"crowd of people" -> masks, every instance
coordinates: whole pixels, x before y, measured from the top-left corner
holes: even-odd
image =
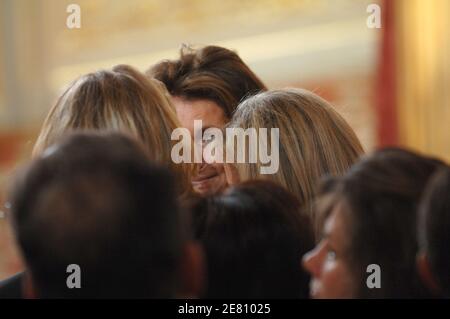
[[[51,109],[37,138],[30,163],[17,173],[8,196],[9,216],[25,268],[17,274],[0,282],[0,298],[364,298],[445,298],[450,296],[450,254],[445,246],[450,240],[450,166],[441,160],[400,148],[386,148],[366,155],[354,131],[329,102],[307,90],[295,88],[270,90],[234,51],[210,45],[197,49],[183,46],[178,59],[162,61],[142,73],[129,66],[121,65],[81,76],[70,84]],[[279,170],[273,174],[260,174],[261,161],[233,163],[174,163],[171,156],[174,144],[170,134],[177,128],[186,128],[194,135],[194,120],[202,120],[203,128],[279,129]],[[69,285],[70,265],[79,268],[79,285]],[[378,270],[378,285],[369,285],[367,279],[373,266]],[[253,150],[244,142],[244,153],[248,155]]]

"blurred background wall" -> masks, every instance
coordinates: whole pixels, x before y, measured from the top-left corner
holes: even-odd
[[[162,59],[176,58],[181,44],[203,45],[216,44],[235,50],[271,88],[290,86],[303,87],[311,90],[331,101],[352,126],[368,152],[379,146],[402,145],[450,160],[450,32],[449,24],[450,0],[440,0],[188,0],[0,0],[0,205],[10,178],[21,163],[29,159],[32,147],[46,114],[65,85],[84,73],[124,63],[133,65],[143,71]],[[7,221],[0,212],[0,279],[20,269],[20,262],[13,245]],[[74,3],[81,7],[81,29],[70,29],[66,26],[67,6]],[[372,3],[380,5],[382,18],[381,28],[369,28],[367,7]]]

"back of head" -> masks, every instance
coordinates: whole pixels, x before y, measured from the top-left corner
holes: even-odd
[[[14,227],[16,236],[38,297],[63,298],[81,297],[86,298],[115,298],[119,297],[156,298],[172,297],[175,292],[175,273],[180,252],[179,218],[174,187],[170,173],[166,169],[150,164],[148,154],[130,138],[115,133],[107,136],[81,134],[73,135],[47,150],[28,167],[14,187],[11,201]],[[81,272],[81,288],[69,289],[66,282],[68,276],[67,267],[72,264],[79,265]]]
[[[421,250],[426,256],[430,264],[433,276],[441,293],[446,297],[450,297],[450,254],[448,248],[450,240],[450,168],[447,166],[437,172],[433,177],[427,186],[426,191],[420,206],[419,233],[420,246]]]
[[[178,122],[174,108],[164,87],[160,82],[146,78],[143,74],[129,66],[119,65],[110,70],[102,70],[82,76],[73,82],[69,86],[59,98],[47,116],[35,145],[33,152],[34,156],[38,155],[64,135],[72,131],[92,130],[103,131],[115,131],[130,134],[138,138],[147,149],[152,160],[168,167],[174,174],[179,185],[180,193],[187,192],[190,188],[190,167],[186,164],[175,165],[170,157],[172,146],[171,135],[174,129],[180,126]]]
[[[207,298],[306,298],[308,294],[309,277],[300,267],[300,257],[314,245],[312,228],[308,217],[300,211],[300,207],[296,199],[282,187],[267,181],[252,181],[231,187],[222,195],[204,199],[197,203],[192,211],[193,228],[195,236],[204,246],[208,269],[208,285],[206,296]]]
[[[147,76],[155,78],[163,82],[172,96],[181,97],[188,100],[203,99],[212,100],[223,109],[226,116],[230,118],[238,103],[246,97],[267,89],[261,81],[250,69],[235,52],[218,46],[207,46],[197,50],[187,47],[183,47],[180,51],[180,57],[178,60],[164,61],[152,67],[147,72]]]
[[[348,256],[351,261],[353,273],[358,277],[358,291],[359,297],[368,298],[415,298],[427,296],[425,290],[421,284],[416,271],[415,263],[417,250],[416,221],[418,202],[424,190],[426,183],[433,173],[444,165],[441,161],[401,149],[391,148],[379,151],[355,164],[344,177],[338,179],[333,191],[344,205],[348,223],[349,249]],[[366,267],[371,264],[379,265],[381,272],[381,289],[369,289],[366,284]]]
[[[277,182],[289,189],[301,201],[315,223],[312,213],[312,201],[317,183],[324,175],[342,175],[363,153],[362,146],[351,128],[329,103],[311,92],[301,89],[291,89],[275,90],[261,93],[246,100],[239,105],[228,127],[255,128],[279,129],[279,171],[272,175],[260,175],[261,162],[237,165],[241,179],[245,180],[257,178],[266,178]]]

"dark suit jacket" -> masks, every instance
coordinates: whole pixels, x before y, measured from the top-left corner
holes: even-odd
[[[23,271],[20,273],[16,274],[2,281],[0,281],[0,299],[19,299],[23,298],[22,289],[22,279],[24,275]]]

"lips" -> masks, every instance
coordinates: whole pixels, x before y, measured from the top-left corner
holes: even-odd
[[[204,175],[199,175],[192,179],[192,182],[195,183],[199,183],[210,179],[219,175],[216,173],[212,174]]]
[[[192,180],[192,186],[198,191],[203,192],[209,188],[214,184],[214,179],[219,176],[216,173],[215,175],[203,176],[196,177],[196,178]]]
[[[224,187],[226,182],[224,176],[224,172],[221,166],[213,165],[203,165],[192,179],[191,181],[194,191],[202,195],[210,195],[215,194],[220,191]]]
[[[194,180],[192,180],[192,184],[194,191],[198,193],[203,195],[207,195],[214,194],[217,187],[217,181],[218,175],[216,174],[214,175],[204,176],[198,177]]]

